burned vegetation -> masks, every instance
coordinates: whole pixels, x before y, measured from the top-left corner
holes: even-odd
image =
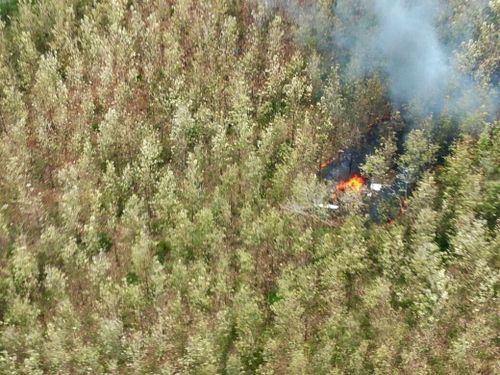
[[[498,317],[500,181],[500,132],[498,96],[500,2],[496,0],[405,1],[401,0],[74,0],[0,1],[0,374],[222,374],[298,375],[357,374],[499,374]]]

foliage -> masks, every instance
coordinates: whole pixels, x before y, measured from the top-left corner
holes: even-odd
[[[334,1],[66,0],[0,2],[0,326],[0,374],[492,374],[498,372],[498,266],[500,199],[500,123],[481,113],[415,118],[410,109],[389,101],[386,78],[380,75],[353,78],[344,72],[345,51],[337,49],[331,28],[339,28]],[[317,177],[319,164],[346,149],[362,146],[376,132],[378,146],[361,168],[366,177],[389,185],[402,175],[408,189],[408,207],[392,222],[371,219],[365,199],[352,191],[339,198],[349,209],[332,214],[317,203],[328,199],[332,187]],[[498,41],[494,30],[499,18],[498,0],[484,6],[485,22],[475,6],[465,22],[460,12],[470,1],[450,0],[451,39],[472,27],[471,40],[461,46],[456,55],[462,68],[488,86],[498,73]],[[449,149],[441,141],[453,142]]]

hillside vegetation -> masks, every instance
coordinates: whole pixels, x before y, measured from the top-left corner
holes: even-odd
[[[368,1],[146,0],[0,0],[0,374],[256,374],[265,375],[378,374],[496,374],[500,373],[498,330],[500,175],[500,128],[496,113],[500,59],[500,0],[447,0],[435,27],[457,64],[453,74],[469,78],[477,88],[471,102],[446,94],[437,108],[426,102],[429,96],[395,99],[402,87],[393,85],[392,67],[355,70],[364,61],[338,36],[361,23]],[[391,217],[391,207],[380,207],[375,220],[364,195],[348,190],[337,197],[344,209],[332,213],[316,203],[330,199],[331,183],[319,179],[320,165],[348,148],[359,148],[375,135],[378,146],[361,167],[364,176],[388,185],[404,174],[408,195],[407,208]],[[457,78],[450,86],[464,85],[465,79]],[[371,32],[359,26],[360,37]]]

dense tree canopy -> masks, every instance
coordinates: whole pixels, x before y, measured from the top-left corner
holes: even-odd
[[[500,60],[500,0],[449,0],[438,21],[439,36],[451,46],[459,71],[478,85],[484,95],[471,106],[448,95],[439,111],[426,109],[424,101],[395,102],[387,74],[380,69],[351,74],[358,60],[336,37],[347,28],[346,7],[353,22],[365,12],[366,1],[148,0],[0,0],[0,374],[492,374],[500,372],[498,330],[500,175],[500,125],[490,101],[498,87]],[[335,198],[343,209],[332,212],[316,202],[330,199],[331,183],[318,178],[321,164],[347,149],[361,149],[374,137],[377,144],[360,168],[365,177],[388,185],[399,179],[406,183],[404,210],[390,200],[379,206],[376,220],[366,196],[349,190]]]

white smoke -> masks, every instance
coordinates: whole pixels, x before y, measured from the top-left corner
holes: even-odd
[[[351,0],[338,0],[336,10],[341,25],[340,29],[335,31],[335,38],[339,46],[348,53],[348,74],[357,77],[369,74],[380,73],[387,77],[388,87],[392,100],[397,104],[413,102],[418,103],[422,112],[439,112],[446,110],[453,114],[477,110],[491,111],[495,105],[492,90],[475,82],[458,68],[455,61],[453,48],[442,41],[437,22],[440,17],[446,14],[447,9],[442,2],[431,0],[410,1],[398,0],[363,0],[359,3],[365,14],[356,14]]]
[[[315,30],[314,35],[323,40],[316,41],[316,46],[333,55],[336,63],[341,63],[348,78],[361,78],[368,75],[377,74],[385,78],[391,99],[395,105],[412,104],[413,108],[422,114],[447,112],[453,115],[462,115],[470,112],[479,111],[493,113],[498,105],[498,89],[474,81],[470,75],[460,70],[455,60],[455,48],[460,47],[456,39],[454,46],[444,42],[443,30],[448,31],[446,20],[449,15],[448,2],[435,0],[337,0],[332,13],[336,16],[333,25],[324,21],[324,8],[312,2],[293,0],[262,0],[267,7],[279,7],[300,27],[309,30]],[[474,3],[484,8],[488,2],[482,0]],[[332,27],[326,33],[324,27]],[[461,37],[470,37],[468,32]],[[307,38],[299,41],[308,43]],[[330,38],[324,37],[329,32]]]

